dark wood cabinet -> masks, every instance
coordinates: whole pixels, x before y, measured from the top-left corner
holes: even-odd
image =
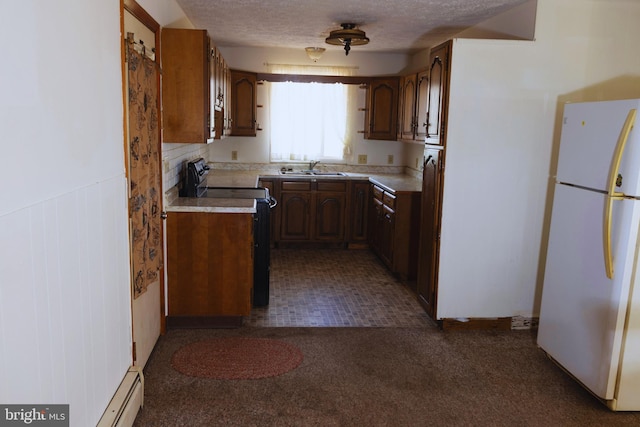
[[[367,98],[365,110],[365,129],[364,134],[366,139],[385,140],[396,140],[398,115],[397,111],[398,105],[399,79],[396,77],[386,77],[384,78],[375,78],[367,85]]]
[[[280,198],[279,202],[280,208],[279,235],[279,241],[311,241],[311,226],[312,194],[310,189],[291,189],[288,182],[283,182],[283,188],[280,194]]]
[[[229,135],[229,129],[227,125],[229,112],[231,111],[230,104],[230,95],[228,90],[229,74],[228,65],[216,46],[212,46],[211,51],[211,72],[214,77],[213,80],[211,96],[214,110],[214,117],[215,139],[220,139]]]
[[[280,181],[278,222],[277,227],[278,231],[277,238],[278,242],[326,242],[339,243],[345,241],[345,228],[347,196],[347,181],[312,180]]]
[[[408,75],[401,77],[401,91],[399,99],[399,118],[400,124],[399,129],[398,138],[404,141],[425,141],[427,124],[428,78],[428,71],[425,70],[418,73]]]
[[[402,112],[401,116],[400,135],[400,139],[413,139],[415,133],[416,121],[415,109],[416,103],[416,86],[417,76],[413,74],[402,77],[402,81],[403,83],[400,96],[401,100],[400,104]]]
[[[418,249],[420,228],[420,192],[402,192],[394,193],[372,183],[371,188],[368,240],[371,248],[387,266],[390,270],[406,280],[416,279],[417,271]]]
[[[257,77],[255,73],[234,70],[230,70],[231,92],[230,136],[256,136],[257,110],[257,101],[256,97]]]
[[[424,142],[426,138],[427,130],[427,115],[428,93],[428,87],[429,79],[427,70],[417,73],[416,90],[416,104],[415,108],[416,118],[416,124],[413,139],[417,141]]]
[[[428,102],[426,140],[427,144],[444,145],[446,140],[447,107],[448,99],[450,71],[450,64],[452,41],[447,41],[431,50],[430,59],[429,75],[428,94]]]
[[[315,219],[314,217],[315,228],[314,239],[319,241],[338,242],[344,242],[345,238],[345,225],[347,200],[346,181],[330,182],[318,181],[315,202]]]
[[[198,212],[169,212],[167,219],[167,228],[168,316],[171,318],[238,317],[250,315],[253,283],[253,216],[249,214],[207,213]]]
[[[173,29],[163,28],[161,34],[162,94],[162,102],[163,142],[176,143],[210,143],[214,137],[214,112],[211,91],[213,85],[210,60],[210,40],[205,30]]]
[[[442,194],[444,163],[444,151],[439,147],[425,149],[425,156],[423,174],[423,183],[421,205],[422,214],[421,221],[421,234],[419,250],[419,257],[420,261],[418,270],[417,285],[418,300],[430,316],[435,319],[437,306],[438,266],[440,243],[440,232],[442,205]]]
[[[369,214],[368,209],[369,203],[370,185],[368,181],[353,181],[351,184],[351,189],[348,201],[350,211],[348,221],[349,230],[348,233],[348,242],[350,246],[362,245],[366,244],[368,232],[368,218]]]

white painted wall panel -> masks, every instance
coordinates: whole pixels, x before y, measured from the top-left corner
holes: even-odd
[[[536,40],[532,42],[473,40],[456,39],[453,49],[447,154],[445,170],[438,312],[438,318],[517,316],[537,316],[542,283],[546,241],[545,219],[551,207],[550,184],[554,172],[563,102],[640,97],[640,57],[630,41],[640,39],[640,2],[592,0],[539,0],[536,24]]]
[[[0,400],[4,403],[67,403],[71,405],[72,425],[94,425],[111,398],[131,362],[131,342],[129,276],[125,181],[123,175],[0,217],[0,341]]]

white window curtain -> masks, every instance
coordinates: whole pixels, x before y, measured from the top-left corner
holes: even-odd
[[[271,85],[271,161],[343,160],[346,140],[347,105],[347,91],[345,85],[338,83],[311,83],[275,82]]]

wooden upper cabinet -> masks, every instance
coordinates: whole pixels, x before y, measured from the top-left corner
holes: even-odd
[[[210,40],[205,30],[177,29],[171,29],[163,28],[161,34],[162,93],[163,142],[176,143],[207,143],[212,141],[214,134],[212,101],[211,100],[212,79],[210,64]]]
[[[230,70],[231,88],[231,130],[230,135],[235,136],[256,136],[256,127],[257,103],[256,96],[257,78],[256,73],[244,72],[245,71]]]
[[[414,140],[424,142],[426,137],[427,123],[427,113],[428,91],[428,71],[426,70],[417,74],[416,89],[416,105],[415,109],[416,117],[416,123],[414,136]]]
[[[397,133],[398,105],[399,79],[396,77],[385,77],[383,78],[373,78],[367,88],[367,101],[365,119],[365,139],[388,140],[396,140]]]
[[[452,41],[447,41],[431,50],[430,58],[428,95],[427,128],[426,143],[440,145],[445,145],[446,139],[447,108],[448,100],[450,69],[450,62],[452,45]]]
[[[415,131],[416,123],[415,109],[416,101],[416,74],[409,75],[405,76],[404,75],[401,96],[402,100],[401,105],[402,105],[401,134],[401,139],[413,139]]]

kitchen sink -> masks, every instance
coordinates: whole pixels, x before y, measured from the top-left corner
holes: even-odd
[[[300,171],[284,170],[280,170],[280,175],[295,176],[346,176],[345,172],[329,172],[325,171],[305,170]]]

